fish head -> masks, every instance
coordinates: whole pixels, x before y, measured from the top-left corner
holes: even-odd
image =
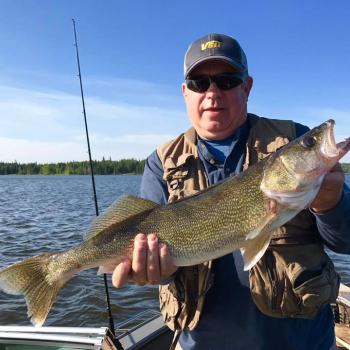
[[[314,198],[317,194],[323,180],[324,176],[350,149],[350,138],[337,144],[335,141],[334,132],[335,121],[329,120],[312,129],[303,135],[289,143],[274,154],[268,159],[264,168],[264,174],[261,186],[262,191],[269,197],[285,204],[289,201],[291,206],[301,208],[307,206]]]
[[[317,177],[326,173],[337,163],[339,159],[343,157],[350,148],[350,139],[337,144],[336,144],[334,136],[334,129],[335,123],[333,120],[329,120],[319,126],[314,128],[289,144],[287,145],[285,150],[280,152],[280,157],[283,164],[289,171],[297,176],[300,176],[304,179]]]

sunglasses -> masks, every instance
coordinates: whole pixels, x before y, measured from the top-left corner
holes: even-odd
[[[195,92],[202,93],[208,90],[208,89],[213,81],[219,89],[224,90],[229,90],[239,85],[243,82],[242,74],[232,73],[222,73],[212,76],[200,76],[194,77],[190,79],[185,80],[186,87]]]

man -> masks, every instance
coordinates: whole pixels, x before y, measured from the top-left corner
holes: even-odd
[[[282,145],[275,141],[280,140],[279,133],[288,135],[290,139],[305,133],[309,128],[299,124],[285,121],[274,121],[247,114],[247,102],[254,80],[249,76],[246,56],[237,41],[225,35],[211,34],[192,42],[185,56],[185,81],[181,86],[189,117],[195,131],[181,135],[176,139],[158,148],[147,160],[141,186],[141,195],[162,205],[191,194],[223,179],[236,174],[266,155],[263,148],[257,150],[265,139],[274,136],[268,148],[270,153]],[[174,267],[166,245],[158,244],[156,233],[147,235],[140,234],[135,237],[133,259],[124,261],[115,268],[112,278],[114,286],[120,287],[131,279],[140,285],[161,283],[160,294],[161,308],[167,324],[173,329],[184,329],[180,334],[178,349],[256,349],[330,350],[334,348],[334,329],[331,309],[327,304],[314,310],[316,315],[301,317],[272,317],[267,306],[267,315],[258,308],[251,296],[248,273],[244,272],[240,252],[235,252],[192,270]],[[350,197],[341,169],[338,165],[325,178],[318,195],[303,216],[308,223],[307,229],[301,219],[295,219],[296,232],[308,231],[321,242],[337,252],[350,254]],[[329,279],[336,280],[334,272]],[[290,231],[287,224],[284,233]]]

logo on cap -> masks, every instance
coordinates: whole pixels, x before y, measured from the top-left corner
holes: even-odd
[[[210,41],[207,41],[209,42],[203,43],[201,45],[201,51],[205,51],[206,49],[219,48],[221,47],[222,43],[222,42],[214,40]]]

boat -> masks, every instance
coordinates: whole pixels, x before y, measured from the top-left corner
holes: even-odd
[[[336,304],[332,305],[333,313],[334,313],[335,325],[336,341],[338,349],[346,350],[350,350],[350,288],[341,283],[339,293]]]
[[[162,317],[159,312],[152,310],[147,310],[117,325],[114,336],[107,327],[96,328],[80,327],[42,327],[40,328],[32,326],[0,326],[0,350],[71,350],[75,349],[114,350],[168,350],[170,346],[173,336],[173,332],[164,325]],[[337,349],[342,350],[350,350],[350,288],[341,283],[338,299],[332,307],[334,315]]]
[[[84,327],[48,327],[20,326],[0,326],[0,350],[71,350],[75,349],[114,350],[134,350],[169,349],[172,340],[173,334],[164,324],[160,312],[149,310],[140,313],[137,315],[118,325],[114,336],[107,327],[94,328]],[[118,346],[116,339],[119,341],[120,345]],[[130,324],[135,326],[129,327]]]

